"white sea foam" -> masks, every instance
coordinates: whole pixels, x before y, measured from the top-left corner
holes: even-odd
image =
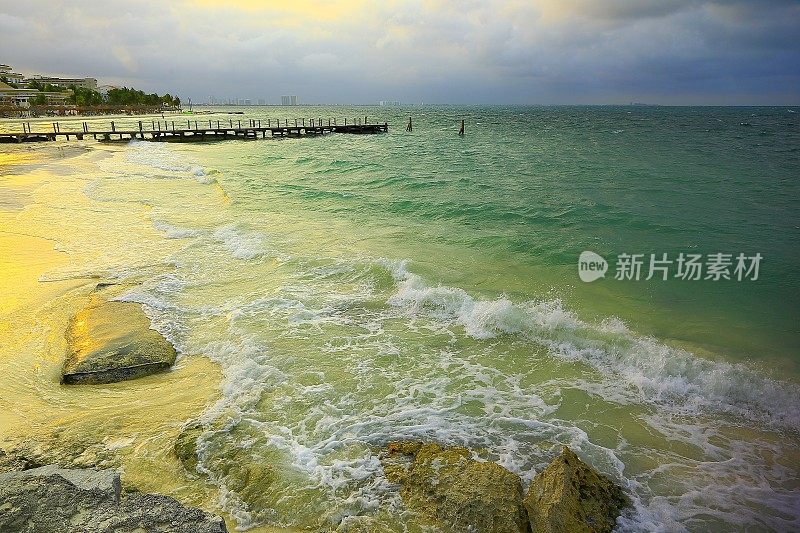
[[[160,221],[154,220],[153,225],[156,230],[163,232],[168,239],[178,239],[195,237],[201,234],[200,230],[176,227]]]
[[[745,366],[707,360],[638,335],[616,318],[594,323],[583,321],[557,301],[515,303],[507,297],[480,299],[457,287],[431,286],[407,269],[408,262],[377,261],[377,271],[356,262],[348,265],[339,260],[298,269],[292,281],[273,294],[237,296],[224,302],[197,302],[188,308],[175,302],[204,275],[194,270],[208,261],[193,262],[182,275],[166,275],[125,298],[143,303],[153,324],[184,353],[205,354],[222,367],[221,399],[201,417],[212,428],[199,439],[200,467],[219,488],[220,503],[244,529],[272,520],[270,511],[250,508],[231,487],[225,472],[213,470],[214,458],[228,446],[246,446],[255,456],[278,453],[286,462],[279,467],[296,484],[282,496],[281,512],[295,512],[300,523],[309,518],[289,503],[305,490],[322,490],[332,502],[326,519],[333,525],[353,514],[365,514],[399,505],[396,491],[387,483],[374,450],[392,439],[420,439],[487,449],[491,459],[520,474],[526,484],[548,461],[561,445],[569,445],[626,488],[636,509],[619,519],[621,531],[681,531],[698,515],[715,517],[720,523],[769,524],[787,529],[798,526],[790,511],[798,497],[774,487],[786,482],[780,466],[767,473],[758,470],[766,450],[772,457],[782,454],[778,444],[738,441],[707,423],[719,415],[734,415],[781,428],[796,428],[797,390],[790,384],[772,380]],[[636,448],[622,440],[608,448],[594,443],[580,424],[555,417],[562,392],[577,389],[613,404],[646,406],[647,430],[692,451],[684,454]],[[557,361],[576,362],[589,369],[578,378],[560,378],[532,387],[480,355],[500,336],[541,347]],[[207,234],[209,244],[221,244],[236,260],[249,260],[265,253],[265,237],[243,225],[226,225]],[[267,324],[280,324],[277,334],[308,338],[314,353],[276,354],[260,331]],[[414,353],[404,334],[396,334],[398,319],[410,319],[403,327],[433,335],[446,332],[452,340],[436,352]],[[625,460],[657,456],[660,467],[635,474],[626,473]],[[686,490],[664,495],[659,492],[660,476],[685,480]],[[385,279],[388,270],[396,285],[382,296],[367,278]],[[332,382],[317,364],[334,360],[343,372]],[[208,337],[199,333],[212,316],[225,327]],[[251,428],[249,440],[229,442],[244,427]],[[458,348],[466,337],[488,342],[471,343],[468,351]],[[758,516],[758,508],[770,509],[778,518]],[[307,364],[295,365],[293,358],[308,356]],[[378,397],[369,388],[382,382]],[[193,249],[213,255],[213,247]],[[340,383],[352,375],[352,384]]]
[[[389,266],[397,281],[397,290],[387,301],[412,316],[422,315],[449,324],[462,326],[466,335],[478,339],[486,339],[505,334],[519,334],[530,340],[547,347],[551,355],[565,360],[584,363],[607,375],[624,380],[627,395],[633,402],[669,404],[682,412],[725,412],[754,421],[768,421],[793,430],[800,430],[800,386],[772,379],[742,364],[708,360],[666,345],[652,338],[633,334],[619,319],[609,319],[597,324],[585,323],[563,307],[560,300],[514,304],[505,297],[494,300],[477,300],[460,288],[429,286],[418,276],[408,271],[404,262]]]
[[[145,176],[152,178],[173,178],[192,177],[200,183],[210,184],[215,182],[218,171],[212,169],[208,170],[201,166],[188,162],[178,153],[170,148],[167,143],[144,141],[134,139],[130,142],[124,156],[125,162],[136,167],[142,167],[160,172],[144,171]],[[105,169],[115,171],[114,167],[110,162],[105,164]],[[123,176],[130,176],[130,169],[126,169]]]
[[[235,224],[231,224],[218,228],[213,234],[214,238],[224,246],[231,254],[235,259],[246,260],[253,259],[258,257],[266,252],[262,235],[256,232],[243,229]]]

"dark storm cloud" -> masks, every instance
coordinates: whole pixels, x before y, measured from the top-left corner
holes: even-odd
[[[425,0],[380,3],[343,0],[285,3],[255,2],[11,2],[0,0],[0,60],[28,73],[90,75],[110,84],[131,84],[149,91],[170,92],[203,100],[208,96],[262,98],[275,102],[280,94],[299,94],[305,102],[372,102],[382,99],[435,102],[604,103],[643,100],[659,103],[800,103],[800,4],[789,0],[766,0],[757,2],[668,0],[654,1],[613,0],[471,1],[456,2]]]

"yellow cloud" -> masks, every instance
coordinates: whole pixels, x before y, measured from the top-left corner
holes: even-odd
[[[114,56],[123,66],[128,72],[133,73],[138,70],[138,63],[132,54],[123,46],[115,45],[112,49],[112,53]]]
[[[356,15],[368,8],[372,4],[365,0],[293,0],[289,2],[282,0],[229,0],[225,1],[213,0],[196,0],[187,2],[186,4],[207,8],[231,10],[230,9],[252,12],[277,15],[281,18],[313,20],[314,21],[335,21]]]

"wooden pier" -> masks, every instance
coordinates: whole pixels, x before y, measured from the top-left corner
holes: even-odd
[[[14,143],[65,140],[82,140],[90,138],[102,141],[125,141],[134,139],[162,141],[196,141],[238,139],[252,139],[272,137],[297,137],[322,135],[332,133],[369,134],[388,133],[388,124],[368,123],[365,116],[363,121],[359,119],[349,120],[323,119],[268,119],[265,125],[262,119],[248,119],[244,125],[242,120],[186,120],[185,124],[182,120],[139,121],[133,128],[129,125],[117,127],[112,120],[109,128],[91,129],[88,122],[82,122],[82,130],[62,131],[60,123],[56,122],[52,123],[52,131],[31,131],[30,123],[22,123],[23,132],[0,133],[0,143]]]

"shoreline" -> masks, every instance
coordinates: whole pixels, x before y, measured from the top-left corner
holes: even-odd
[[[65,394],[49,384],[57,375],[63,355],[63,331],[70,316],[84,305],[88,294],[96,283],[109,280],[102,276],[91,278],[68,278],[90,270],[79,260],[72,268],[64,268],[66,259],[83,253],[82,243],[102,237],[101,233],[81,237],[72,250],[55,251],[50,241],[20,235],[1,240],[6,233],[0,232],[0,247],[30,251],[31,262],[18,261],[16,274],[6,284],[26,298],[13,304],[13,311],[22,317],[14,324],[22,324],[21,329],[44,325],[46,333],[40,341],[16,341],[11,347],[14,352],[28,354],[29,359],[16,362],[34,369],[34,378],[26,377],[27,368],[15,369],[7,375],[18,379],[35,393],[37,400],[29,404],[44,412],[42,418],[55,416],[59,426],[84,426],[87,431],[104,431],[105,440],[90,442],[81,431],[65,430],[55,439],[46,434],[43,422],[37,419],[41,432],[19,430],[20,435],[40,439],[53,455],[65,457],[72,454],[88,465],[93,457],[107,457],[110,462],[120,461],[125,468],[122,481],[149,492],[162,492],[166,486],[180,500],[209,510],[218,508],[214,486],[204,486],[197,480],[187,482],[181,466],[170,455],[171,439],[177,436],[187,421],[194,420],[220,399],[219,387],[223,380],[223,366],[201,356],[184,357],[170,373]],[[142,199],[134,207],[113,198],[114,189],[127,182],[116,182],[115,186],[100,191],[100,197],[112,203],[108,212],[121,218],[110,218],[115,229],[135,222],[146,237],[159,236],[159,247],[165,247],[164,258],[191,245],[191,239],[183,236],[199,230],[168,226],[159,230],[153,229],[153,213],[160,209]],[[49,185],[42,195],[43,204],[57,205],[52,201],[56,194],[83,196],[91,181],[82,176],[79,163],[63,159],[53,167],[74,167],[75,176],[59,176],[63,183],[55,183],[56,173],[40,172],[41,164],[30,161],[31,172],[25,171],[32,186]],[[236,245],[231,251],[243,270],[251,267],[245,260],[259,257],[253,240],[239,228],[220,230],[213,223],[208,233],[225,248]],[[125,402],[160,406],[165,412],[180,402],[183,415],[164,414],[168,428],[144,432],[146,420],[134,409],[125,409]],[[50,213],[27,213],[26,219],[51,224],[65,224],[65,218],[50,219]],[[192,177],[194,169],[187,167],[188,180],[180,185],[196,195],[195,182],[206,181],[208,176]],[[155,163],[169,169],[185,167],[165,157],[169,151],[152,159]],[[14,222],[5,211],[0,211],[0,230],[7,232]],[[612,447],[615,438],[609,429],[609,436],[593,438],[592,442]],[[758,425],[742,429],[742,433],[750,433],[752,442],[762,439]],[[703,457],[691,444],[683,443],[682,453],[691,457]],[[26,192],[8,203],[21,204],[36,197]],[[110,147],[95,155],[113,155],[127,147]],[[192,391],[200,390],[215,393],[202,402]],[[165,472],[165,480],[155,482],[149,479],[153,471]],[[82,222],[70,221],[76,236],[83,230]],[[46,409],[53,402],[64,402],[54,414]],[[38,355],[46,354],[37,367],[28,361]],[[281,268],[282,261],[265,258],[263,262]],[[100,207],[82,199],[81,208],[96,209]],[[160,265],[150,272],[170,272],[168,265]],[[787,456],[783,459],[789,467],[799,458]],[[250,531],[292,531],[272,528],[257,528]],[[140,189],[130,186],[135,203]],[[187,392],[183,397],[176,393],[175,384]],[[411,278],[398,277],[394,283],[402,284]],[[495,343],[502,344],[509,340],[501,336]],[[84,418],[79,411],[88,409],[90,415]],[[117,411],[105,418],[104,409]],[[136,430],[119,431],[129,424]],[[41,276],[55,269],[56,276]],[[85,161],[98,161],[90,153]],[[15,427],[22,428],[22,420],[14,422]],[[33,312],[41,303],[44,309]],[[75,443],[85,448],[77,451]],[[164,232],[173,235],[165,240]],[[134,252],[125,258],[137,256]],[[190,212],[184,215],[191,220]]]

